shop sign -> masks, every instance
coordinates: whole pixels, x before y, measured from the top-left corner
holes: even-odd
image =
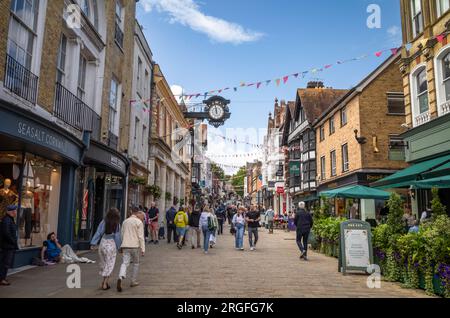
[[[123,161],[116,157],[112,155],[111,156],[110,163],[115,167],[122,171],[126,169],[125,164]]]
[[[339,271],[345,274],[348,271],[361,271],[368,272],[373,263],[373,254],[371,238],[371,227],[369,223],[357,220],[350,220],[341,224],[340,229],[340,244]]]
[[[378,181],[384,178],[387,175],[372,175],[368,174],[366,178],[367,178],[367,181],[371,183],[374,182]]]
[[[290,176],[292,177],[296,176],[300,176],[300,162],[290,162],[289,165]]]

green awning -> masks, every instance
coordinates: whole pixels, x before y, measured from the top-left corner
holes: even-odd
[[[413,187],[416,189],[421,189],[442,188],[450,188],[450,175],[440,177],[414,182]]]
[[[372,199],[387,200],[392,195],[388,192],[377,189],[367,187],[359,185],[350,186],[336,189],[328,191],[321,192],[318,196],[323,196],[329,198],[345,198],[366,199]]]
[[[380,189],[395,188],[406,188],[411,186],[418,178],[421,174],[428,173],[436,169],[438,169],[449,163],[450,163],[450,155],[448,155],[415,164],[394,174],[374,183],[373,187]]]

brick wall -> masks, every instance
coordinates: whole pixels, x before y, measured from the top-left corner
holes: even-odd
[[[324,122],[325,128],[325,139],[320,142],[320,126],[315,127],[317,144],[316,153],[317,175],[321,174],[320,158],[325,155],[326,165],[326,180],[321,180],[320,184],[342,177],[362,168],[361,149],[354,136],[354,130],[356,129],[360,130],[360,122],[359,97],[357,96],[348,103],[346,107],[348,122],[345,126],[341,127],[340,112],[338,112],[334,115],[335,133],[331,135],[329,133],[329,119],[331,118],[330,114]],[[349,172],[343,172],[342,165],[342,150],[341,146],[348,143],[349,167]],[[330,153],[334,150],[336,151],[336,167],[337,176],[332,178],[331,175],[331,157]]]
[[[0,81],[4,81],[4,75],[6,55],[7,45],[7,37],[9,25],[10,10],[10,0],[0,1],[0,34],[2,35],[0,38]]]
[[[119,48],[115,41],[115,1],[106,1],[107,33],[106,58],[102,107],[102,135],[107,138],[109,129],[109,103],[112,75],[117,79],[122,86],[122,92],[120,110],[119,149],[118,150],[122,152],[128,149],[130,122],[130,101],[132,98],[132,90],[134,35],[136,4],[135,0],[123,0],[125,14],[124,25],[124,34],[123,49]]]
[[[63,23],[64,0],[53,0],[47,2],[47,7],[43,45],[41,67],[39,81],[38,104],[50,112],[53,112],[54,103],[55,89],[56,75],[57,57]]]
[[[364,89],[360,96],[360,116],[361,127],[360,131],[361,135],[367,138],[367,143],[361,146],[362,150],[362,164],[365,169],[402,169],[407,166],[404,161],[395,161],[389,160],[389,135],[399,135],[406,130],[401,126],[405,121],[405,116],[388,115],[388,105],[387,92],[403,92],[401,74],[397,64],[393,62],[379,76]],[[377,147],[380,151],[375,154],[373,140],[374,135],[377,137]]]

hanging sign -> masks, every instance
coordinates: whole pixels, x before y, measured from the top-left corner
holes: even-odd
[[[369,272],[370,268],[373,263],[373,256],[371,228],[369,223],[357,220],[351,220],[342,223],[340,227],[340,244],[339,267],[339,271],[344,274],[348,271],[360,271]]]

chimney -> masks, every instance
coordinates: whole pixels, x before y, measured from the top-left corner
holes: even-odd
[[[321,81],[310,81],[309,83],[308,81],[307,88],[309,89],[320,88],[324,88],[324,83]]]

